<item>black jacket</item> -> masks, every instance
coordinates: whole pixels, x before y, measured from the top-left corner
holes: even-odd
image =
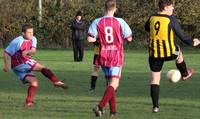
[[[72,40],[83,40],[85,35],[84,34],[84,29],[85,25],[83,21],[78,22],[75,20],[74,19],[71,26],[72,32]]]

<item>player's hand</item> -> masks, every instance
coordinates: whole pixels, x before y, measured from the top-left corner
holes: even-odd
[[[4,65],[2,70],[5,72],[7,72],[9,70],[9,66],[5,64]]]
[[[198,46],[200,44],[200,40],[196,38],[194,38],[193,41],[193,46]]]
[[[27,56],[29,52],[27,51],[23,51],[22,54],[23,57]]]

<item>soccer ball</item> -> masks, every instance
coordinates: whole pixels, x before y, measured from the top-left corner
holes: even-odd
[[[176,83],[181,79],[181,75],[180,71],[176,69],[172,69],[172,70],[167,71],[167,78],[170,82],[175,83]]]

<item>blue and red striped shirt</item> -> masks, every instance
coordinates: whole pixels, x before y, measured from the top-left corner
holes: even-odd
[[[109,67],[118,66],[122,66],[124,61],[124,51],[123,44],[126,39],[130,37],[132,37],[132,32],[128,24],[121,18],[112,17],[104,16],[105,17],[98,18],[93,21],[89,28],[88,32],[88,36],[95,38],[100,40],[100,47],[101,45],[99,56],[100,54],[100,64],[103,66]]]
[[[23,51],[27,51],[31,49],[33,47],[37,48],[35,47],[37,47],[37,41],[36,37],[32,36],[34,37],[30,40],[26,40],[21,36],[20,36],[16,38],[10,42],[10,43],[5,50],[6,53],[10,56],[11,56],[11,66],[14,67],[24,63],[30,59],[32,57],[28,56],[23,57],[22,53]]]

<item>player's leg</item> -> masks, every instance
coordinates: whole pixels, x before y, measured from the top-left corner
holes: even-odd
[[[116,89],[115,92],[109,101],[110,112],[110,116],[113,117],[115,116],[116,112],[116,95],[115,97]]]
[[[17,76],[24,84],[29,83],[29,87],[28,89],[26,101],[25,106],[28,106],[29,107],[33,105],[33,98],[36,92],[36,90],[38,86],[38,82],[37,80],[31,71],[30,72],[31,66],[27,64],[22,64],[13,68],[13,71]]]
[[[113,68],[102,67],[103,70],[105,74],[106,78],[111,78],[111,82],[110,83],[106,89],[104,93],[104,95],[99,103],[98,107],[97,108],[96,107],[94,111],[96,115],[97,116],[101,116],[103,112],[103,110],[107,103],[109,102],[110,108],[110,112],[111,116],[115,115],[116,113],[116,104],[115,89],[116,91],[119,85],[119,80],[121,76],[121,67],[111,67]]]
[[[100,69],[99,61],[99,57],[98,59],[99,55],[95,54],[93,59],[93,63],[92,72],[90,84],[90,91],[94,91],[96,87],[96,82],[98,78],[98,73]]]
[[[185,80],[189,79],[192,75],[194,71],[192,68],[187,69],[186,64],[183,58],[182,52],[180,51],[179,50],[179,54],[176,60],[176,65],[179,70],[181,73],[183,80]]]
[[[152,107],[152,112],[156,113],[159,112],[159,94],[160,88],[159,90],[160,85],[161,73],[161,71],[164,61],[158,59],[150,58],[149,59],[149,64],[151,71],[151,79],[152,77],[150,84],[150,92],[152,100],[153,108]]]
[[[35,65],[34,63],[32,70],[35,71],[39,71],[40,72],[51,81],[54,85],[54,86],[64,88],[62,89],[67,89],[68,88],[63,82],[59,81],[54,73],[48,68],[38,63],[36,63]]]
[[[26,101],[25,106],[30,107],[33,105],[33,99],[36,92],[36,90],[38,86],[38,81],[36,77],[35,76],[27,75],[24,80],[26,83],[29,83],[29,85],[27,93]]]
[[[121,79],[117,78],[112,78],[110,82],[109,81],[110,84],[108,85],[114,87],[115,91],[113,94],[113,95],[109,101],[110,112],[110,116],[113,117],[115,116],[116,112],[116,94],[115,96],[118,87],[119,85],[119,80]]]
[[[153,72],[152,70],[151,75],[152,78],[151,83],[151,87],[150,91],[152,100],[153,108],[152,107],[152,112],[156,112],[155,113],[159,111],[159,94],[160,88],[159,90],[160,84],[160,78],[161,72]]]
[[[107,87],[101,100],[98,105],[99,106],[95,108],[94,111],[97,117],[98,116],[102,116],[103,114],[103,110],[108,102],[109,102],[110,110],[111,117],[112,116],[116,114],[116,102],[115,91],[117,88],[119,84],[119,79],[117,78],[113,78],[110,85]]]
[[[111,98],[110,98],[109,102],[110,112],[110,116],[112,117],[116,116],[116,98],[115,93],[117,92],[117,88],[116,88],[115,92]],[[110,79],[106,78],[106,86],[109,87],[111,85],[115,85],[116,83],[111,84],[112,80],[118,80],[116,79]],[[98,107],[98,109],[104,110],[102,109]],[[118,87],[119,86],[115,86],[113,87]]]
[[[90,91],[94,91],[96,88],[96,82],[98,78],[98,74],[100,67],[101,66],[93,65],[92,70],[92,74],[90,84]]]

